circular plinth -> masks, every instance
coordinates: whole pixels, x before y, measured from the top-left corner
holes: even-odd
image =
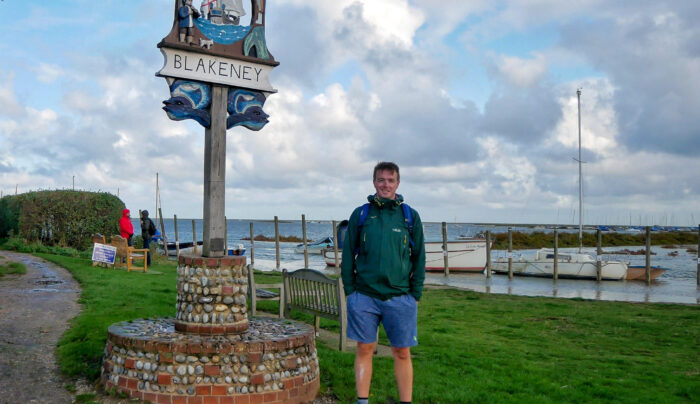
[[[175,332],[174,319],[139,320],[117,323],[109,327],[101,378],[106,390],[115,389],[133,398],[161,403],[186,403],[191,398],[205,398],[203,402],[230,403],[303,403],[313,400],[319,388],[319,370],[313,328],[305,324],[284,319],[253,318],[249,322],[249,329],[244,333],[232,335],[200,335]]]
[[[177,285],[177,297],[175,327],[177,331],[181,332],[210,335],[215,334],[231,334],[244,332],[248,328],[247,305],[247,291],[248,285],[246,261],[245,257],[233,257],[211,258],[181,255],[179,259]]]

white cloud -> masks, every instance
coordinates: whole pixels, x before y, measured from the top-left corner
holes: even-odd
[[[524,88],[533,86],[538,81],[542,78],[547,71],[547,62],[545,56],[539,53],[535,53],[532,58],[528,59],[504,55],[499,55],[496,59],[496,63],[501,74],[513,85]]]

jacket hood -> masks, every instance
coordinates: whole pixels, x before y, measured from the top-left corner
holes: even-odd
[[[142,212],[141,210],[141,216],[144,218],[148,218],[149,216],[149,212],[147,210],[143,210]]]
[[[130,210],[128,209],[123,209],[122,212],[122,217],[126,217],[130,214]]]
[[[381,208],[385,206],[389,207],[393,207],[398,206],[402,204],[404,200],[402,195],[396,194],[396,198],[392,200],[380,197],[376,194],[368,195],[367,200],[371,203],[376,205]]]

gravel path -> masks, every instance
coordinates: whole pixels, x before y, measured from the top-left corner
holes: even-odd
[[[77,302],[80,288],[69,272],[62,268],[34,256],[7,251],[0,251],[0,262],[14,261],[23,263],[27,268],[26,275],[5,275],[0,281],[0,393],[0,403],[72,403],[72,397],[65,387],[68,382],[61,376],[54,354],[57,342],[68,327],[68,321],[79,313],[80,308]]]

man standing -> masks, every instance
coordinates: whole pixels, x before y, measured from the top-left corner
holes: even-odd
[[[150,244],[151,238],[156,232],[156,228],[154,223],[149,217],[149,213],[146,209],[141,212],[140,224],[141,226],[141,233],[143,241],[143,248],[149,249],[147,260],[147,265],[150,266],[151,265],[151,261]]]
[[[375,348],[378,325],[382,322],[390,342],[394,359],[394,369],[401,403],[410,403],[412,399],[413,375],[410,347],[417,345],[417,303],[421,298],[425,273],[425,250],[422,223],[417,212],[403,203],[403,197],[396,193],[400,181],[399,168],[395,163],[381,162],[374,167],[373,183],[377,193],[368,197],[369,203],[354,210],[350,218],[342,256],[341,273],[347,300],[348,322],[348,338],[357,341],[357,352],[354,365],[358,404],[367,404],[372,373],[372,360]]]

